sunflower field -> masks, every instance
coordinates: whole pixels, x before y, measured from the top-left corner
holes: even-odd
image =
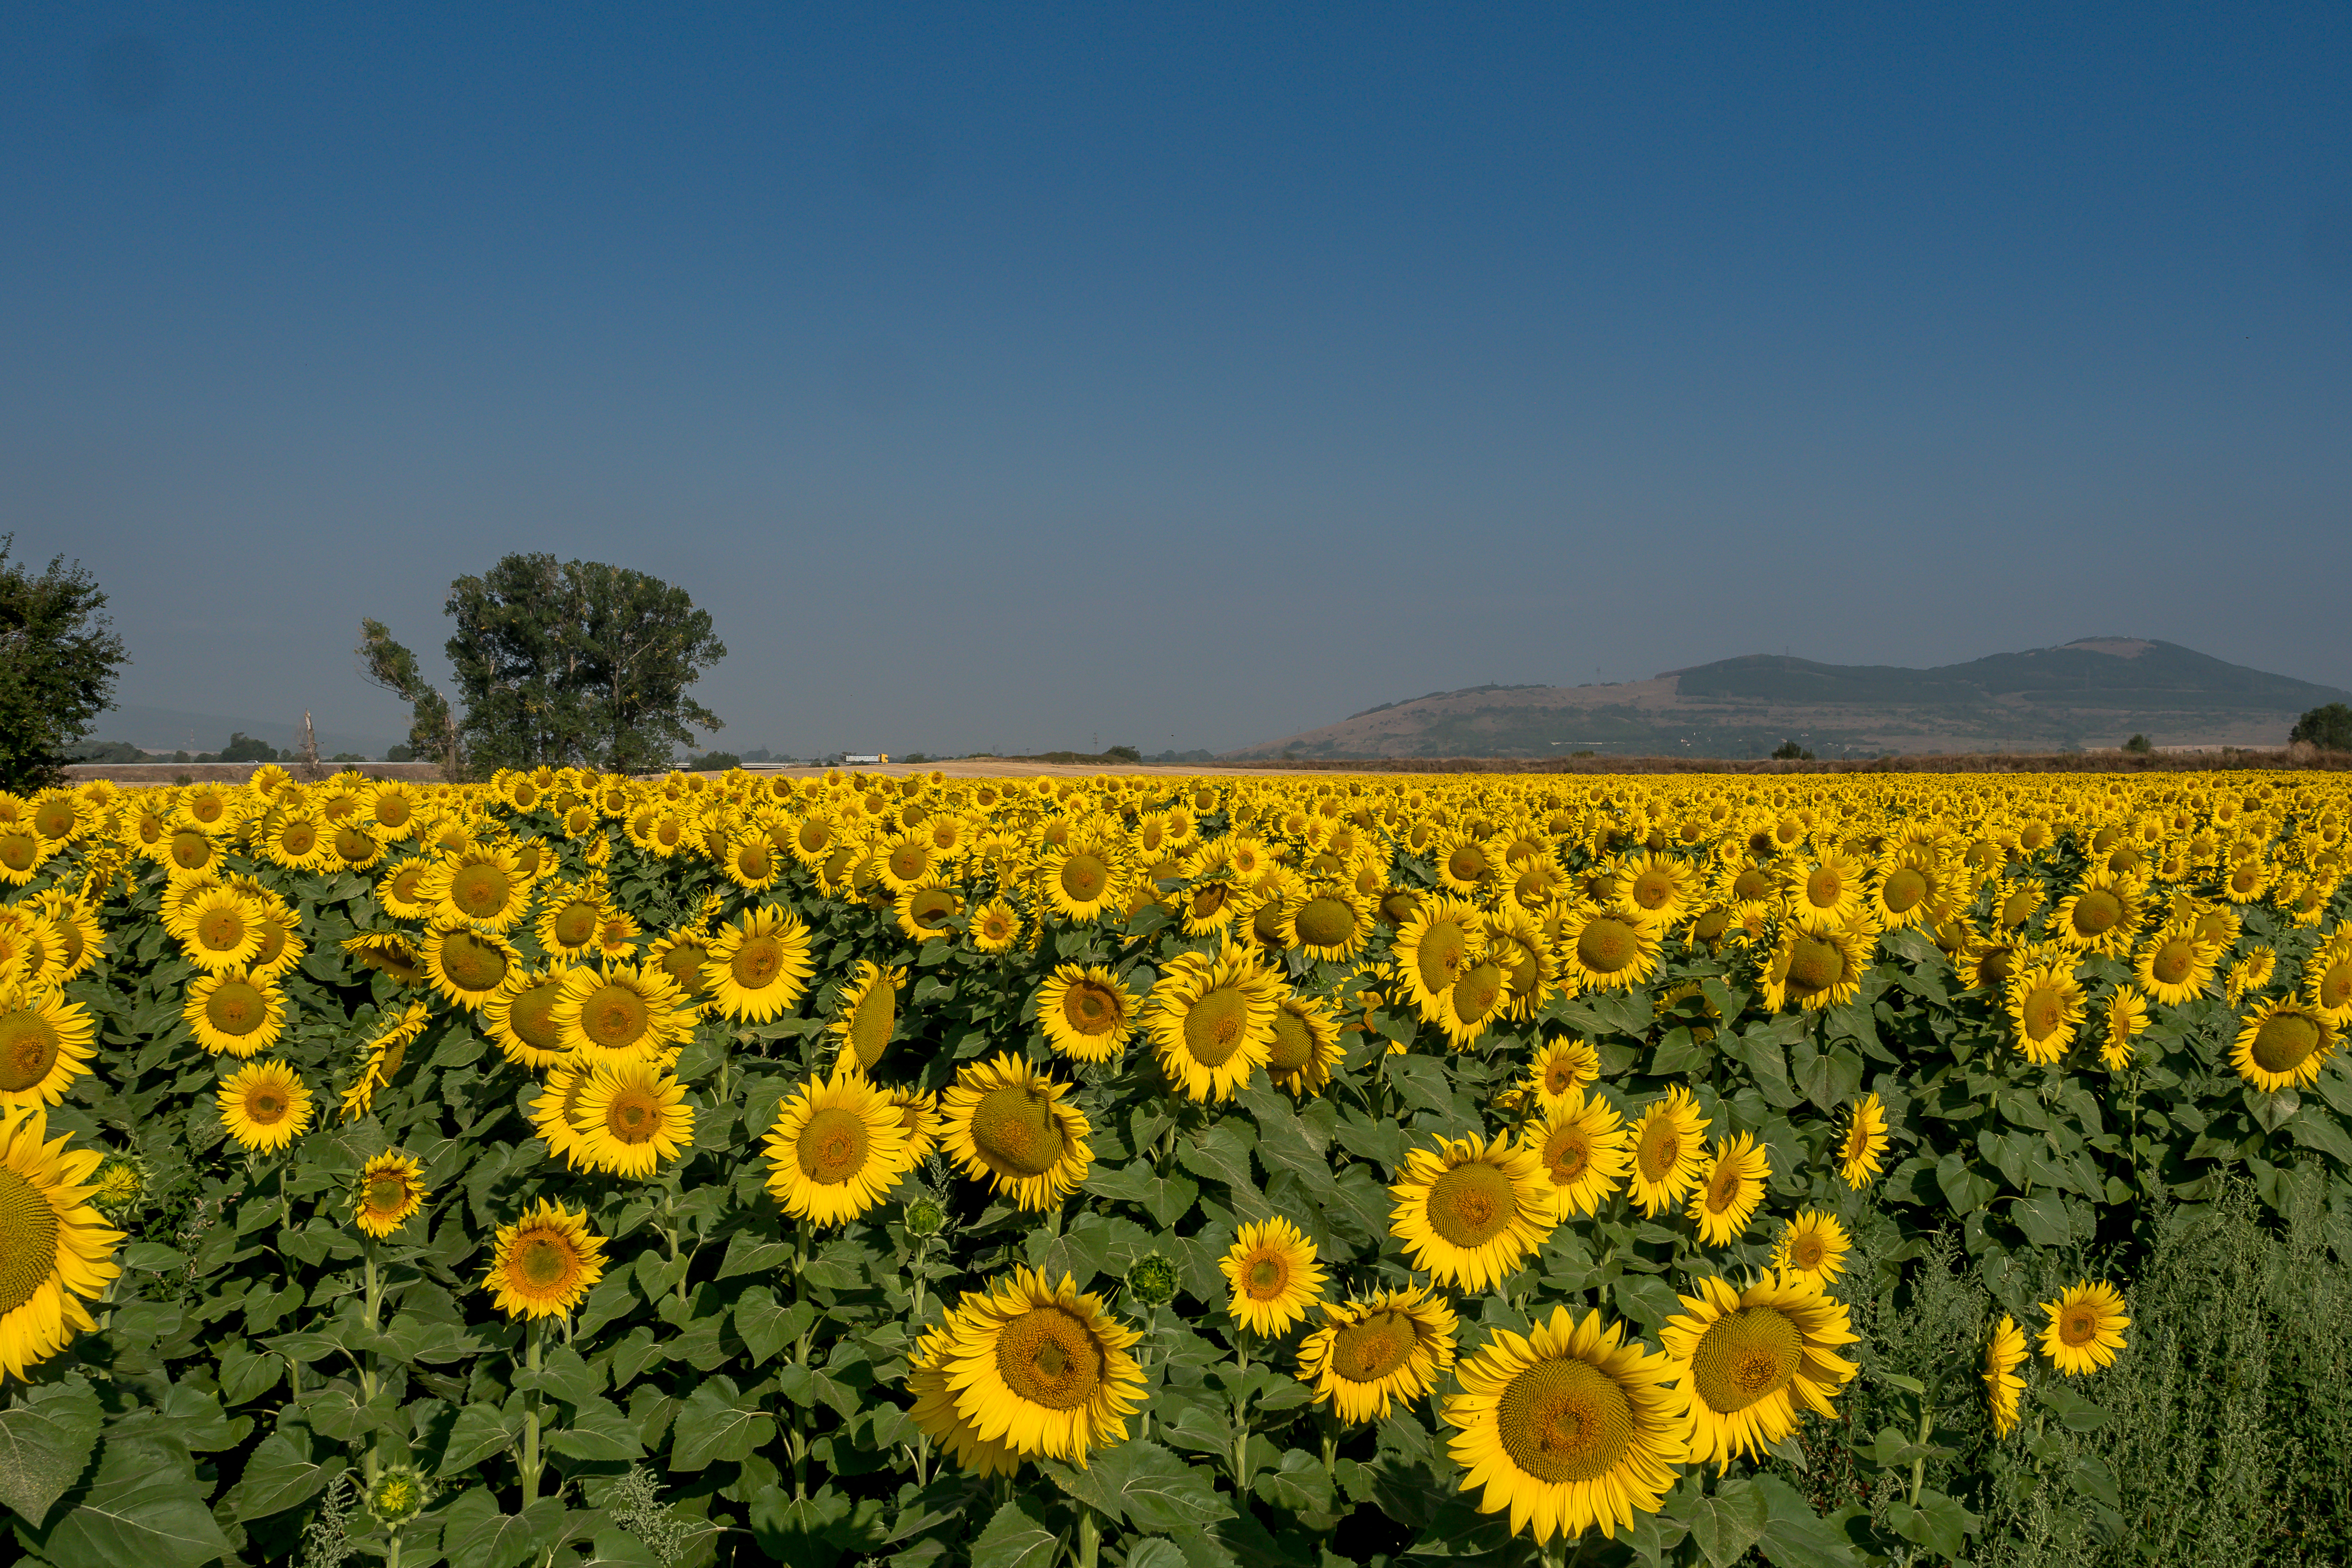
[[[2352,1260],[2352,936],[2344,888],[2352,787],[2326,773],[1758,778],[611,776],[546,769],[454,787],[269,769],[242,787],[81,788],[0,801],[0,1499],[20,1559],[61,1567],[793,1563],[794,1568],[1394,1568],[1420,1564],[2342,1562],[2352,1548],[2346,1268]]]

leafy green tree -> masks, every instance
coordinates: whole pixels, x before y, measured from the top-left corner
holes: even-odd
[[[278,751],[268,744],[234,730],[229,741],[217,755],[217,760],[229,763],[245,762],[271,763],[281,759]]]
[[[478,768],[582,764],[625,773],[663,768],[697,730],[717,731],[723,722],[688,694],[688,687],[726,653],[707,612],[696,609],[686,591],[628,569],[534,553],[501,559],[488,573],[454,581],[446,608],[458,627],[446,646],[466,708],[459,727]]]
[[[711,771],[723,771],[740,767],[743,760],[738,754],[714,750],[690,759],[683,765],[684,770],[696,772]]]
[[[110,706],[119,666],[127,663],[122,641],[103,612],[108,598],[85,569],[56,556],[40,575],[7,559],[15,535],[0,536],[0,788],[21,793],[61,783],[68,748],[86,737],[94,719]]]
[[[2136,733],[2124,743],[2122,748],[2125,752],[2139,755],[2147,755],[2153,752],[2153,743],[2143,734]]]
[[[393,639],[386,625],[372,619],[362,619],[362,640],[357,649],[365,679],[411,704],[412,716],[407,750],[411,757],[440,759],[453,779],[459,773],[460,759],[457,753],[453,716],[446,697],[427,681],[414,653]]]
[[[2290,743],[2307,743],[2326,750],[2352,750],[2352,707],[2339,701],[2316,707],[2303,714],[2290,734]]]

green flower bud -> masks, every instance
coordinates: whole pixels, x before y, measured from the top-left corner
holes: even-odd
[[[409,1464],[394,1463],[387,1466],[366,1493],[368,1511],[386,1528],[396,1529],[416,1517],[429,1504],[434,1491],[430,1483],[419,1469]]]
[[[922,1239],[936,1236],[944,1228],[946,1215],[943,1207],[936,1200],[927,1197],[915,1199],[906,1207],[903,1218],[904,1228],[909,1235]]]
[[[1126,1289],[1137,1301],[1148,1306],[1159,1306],[1171,1300],[1180,1285],[1179,1272],[1174,1262],[1155,1252],[1138,1259],[1128,1270],[1125,1277]]]

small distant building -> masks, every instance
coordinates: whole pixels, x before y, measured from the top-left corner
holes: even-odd
[[[845,765],[853,766],[872,764],[878,765],[887,765],[889,759],[887,754],[844,754],[842,760]]]

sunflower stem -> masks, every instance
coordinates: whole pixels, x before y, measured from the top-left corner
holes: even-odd
[[[1076,1568],[1097,1568],[1100,1538],[1100,1521],[1094,1510],[1082,1504],[1079,1509],[1076,1546],[1074,1560]]]
[[[1916,1509],[1924,1484],[1925,1455],[1915,1459],[1912,1469],[1912,1479],[1908,1501]],[[1923,1396],[1917,1442],[1924,1447],[1928,1442],[1933,1424],[1933,1414]]]
[[[541,1466],[541,1396],[535,1387],[530,1394],[526,1407],[520,1474],[522,1504],[526,1508],[537,1500]],[[542,1367],[543,1343],[539,1320],[533,1319],[526,1326],[526,1369],[536,1375]]]

